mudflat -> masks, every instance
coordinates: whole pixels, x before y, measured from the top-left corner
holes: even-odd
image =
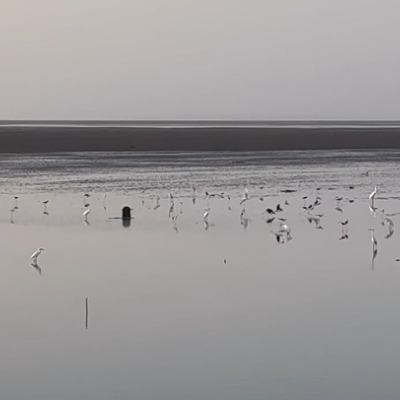
[[[188,127],[182,126],[163,128],[151,126],[101,126],[88,128],[84,126],[24,126],[0,125],[0,153],[23,153],[121,151],[240,151],[297,150],[371,149],[400,149],[400,127],[333,127],[313,127],[309,129],[302,127],[267,127],[263,126],[243,127]]]

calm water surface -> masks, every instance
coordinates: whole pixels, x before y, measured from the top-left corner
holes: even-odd
[[[0,160],[0,232],[1,238],[0,321],[1,333],[0,393],[4,399],[61,400],[83,399],[242,400],[398,399],[400,359],[400,265],[396,215],[391,216],[396,233],[387,240],[388,225],[382,226],[381,209],[387,214],[400,213],[400,152],[275,152],[232,154],[70,154],[25,157],[5,154]],[[280,229],[277,223],[266,224],[264,210],[281,203],[294,239],[279,245],[271,231]],[[313,203],[318,186],[323,204],[314,212],[323,214],[320,231],[306,220],[302,197]],[[208,202],[204,192],[229,194],[232,200],[211,198],[208,230],[203,225],[203,214]],[[132,206],[134,218],[130,227],[123,227],[119,218],[122,206]],[[38,247],[46,248],[39,260],[42,276],[30,265],[30,256]],[[83,224],[83,193],[90,193],[89,225]],[[170,205],[169,192],[175,197],[175,211],[180,213],[175,228],[168,214]],[[368,196],[376,183],[379,191],[376,200],[376,215],[369,210]],[[370,227],[375,228],[379,251],[373,263]],[[349,240],[338,240],[341,235],[340,221],[349,220]],[[89,330],[85,329],[85,297],[89,297]],[[239,205],[245,186],[249,189],[250,201]],[[19,197],[18,208],[10,219],[15,195]],[[344,197],[339,212],[335,196]],[[286,187],[298,191],[291,194],[281,193]],[[154,210],[157,195],[161,197],[159,209]],[[49,199],[46,216],[42,202]],[[198,189],[193,203],[192,185]],[[239,219],[244,206],[246,221]]]

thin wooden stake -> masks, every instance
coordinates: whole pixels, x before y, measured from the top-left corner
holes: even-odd
[[[86,296],[86,321],[85,326],[86,324],[86,329],[88,329],[88,299]]]

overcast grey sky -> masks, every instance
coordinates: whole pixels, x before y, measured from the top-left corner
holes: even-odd
[[[0,4],[0,119],[400,119],[400,1],[390,0],[2,0]]]

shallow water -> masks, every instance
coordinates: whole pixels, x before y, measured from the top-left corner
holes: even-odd
[[[4,399],[61,399],[251,399],[398,399],[398,372],[400,365],[400,319],[398,315],[400,268],[397,231],[387,240],[388,225],[381,226],[381,209],[388,215],[400,211],[398,152],[275,152],[232,154],[73,154],[24,157],[9,154],[0,159],[0,223],[2,265],[0,314],[1,340],[0,387]],[[264,210],[281,203],[293,240],[278,245],[272,232],[279,230],[279,223],[266,224]],[[317,186],[323,203],[313,213],[323,213],[320,231],[306,220],[302,197],[308,195],[307,205],[317,196]],[[124,205],[134,208],[130,227],[123,227],[119,216]],[[39,247],[46,248],[39,258],[42,276],[31,266],[29,256]],[[83,224],[83,193],[90,193],[89,224]],[[175,197],[175,212],[180,213],[175,227],[168,215],[170,205],[169,192]],[[379,253],[373,261],[369,227],[375,227]],[[369,210],[368,196],[376,183],[379,191],[375,203],[376,215]],[[338,240],[342,229],[338,221],[349,220],[349,240]],[[85,329],[85,297],[89,297],[89,329]],[[225,198],[207,200],[205,193],[225,193]],[[210,205],[209,228],[204,227],[203,212]],[[251,200],[239,205],[244,188],[248,188]],[[159,209],[154,210],[157,194],[161,197]],[[298,191],[290,194],[280,192],[287,187]],[[18,209],[9,213],[18,195]],[[195,204],[192,197],[192,185],[197,187]],[[339,212],[335,196],[343,197]],[[42,201],[50,200],[44,215]],[[244,206],[246,221],[239,219]],[[398,217],[390,216],[396,227]]]

